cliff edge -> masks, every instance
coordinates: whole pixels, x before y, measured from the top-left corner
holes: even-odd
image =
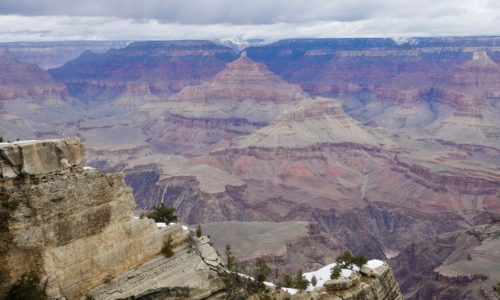
[[[88,295],[97,300],[112,299],[221,299],[229,297],[222,275],[226,271],[222,262],[206,237],[195,237],[192,230],[179,224],[158,225],[152,220],[132,217],[135,204],[131,189],[125,183],[122,173],[105,174],[99,170],[84,166],[85,158],[85,149],[78,138],[0,143],[0,297],[25,274],[34,271],[41,277],[41,282],[49,299],[82,299]],[[365,273],[350,286],[328,287],[319,294],[308,292],[299,293],[292,298],[311,297],[318,299],[402,299],[390,268],[385,264],[382,268]],[[174,255],[168,258],[160,254],[163,246],[171,236]]]
[[[157,294],[188,293],[190,297],[207,296],[224,288],[216,273],[222,269],[222,263],[206,238],[197,239],[186,228],[178,224],[160,228],[151,219],[135,219],[132,214],[135,204],[131,190],[124,182],[122,174],[105,174],[101,171],[83,166],[86,151],[77,137],[58,140],[30,141],[0,144],[0,274],[0,295],[25,273],[34,270],[41,276],[47,295],[52,298],[78,299],[86,295],[92,295],[96,299],[114,299],[140,295]],[[168,236],[173,237],[174,257],[166,258],[159,254]],[[123,284],[125,277],[127,284]]]

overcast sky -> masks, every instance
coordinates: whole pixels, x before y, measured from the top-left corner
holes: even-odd
[[[91,40],[211,39],[228,38],[244,39],[253,38],[262,38],[270,40],[293,37],[396,37],[462,35],[500,35],[500,0],[295,0],[0,0],[0,41]]]

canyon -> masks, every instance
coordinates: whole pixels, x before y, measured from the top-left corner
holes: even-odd
[[[227,295],[229,287],[224,278],[231,272],[226,268],[206,236],[196,235],[195,231],[183,225],[174,223],[155,223],[153,219],[133,217],[134,201],[131,190],[125,183],[122,173],[105,174],[100,170],[85,166],[85,148],[77,137],[62,139],[0,143],[0,233],[0,297],[8,295],[10,287],[30,272],[35,272],[40,278],[44,293],[51,299],[220,299]],[[310,291],[290,294],[286,291],[273,286],[268,292],[281,298],[306,299],[312,298],[337,299],[339,295],[345,299],[403,299],[391,268],[381,261],[375,265],[366,263],[358,274],[342,278],[339,282],[352,282],[347,286],[333,288],[335,281]],[[165,245],[170,245],[171,254],[163,255]]]
[[[300,267],[314,269],[329,263],[345,249],[389,261],[406,297],[410,299],[452,298],[469,293],[491,298],[491,286],[500,270],[498,265],[483,263],[496,257],[494,242],[480,232],[488,219],[481,212],[500,213],[500,108],[498,92],[500,81],[500,39],[495,37],[409,39],[403,43],[388,39],[292,39],[238,49],[219,42],[199,41],[137,42],[116,45],[106,52],[85,51],[77,58],[45,71],[47,64],[39,67],[15,57],[12,49],[1,52],[0,63],[11,70],[2,74],[0,108],[0,134],[6,139],[37,139],[77,136],[86,143],[88,165],[110,172],[123,171],[125,180],[131,186],[138,209],[149,209],[161,203],[176,208],[181,220],[189,224],[202,224],[214,239],[214,246],[221,254],[226,243],[232,244],[237,256],[250,262],[263,255],[277,272],[294,272]],[[271,236],[255,232],[276,232],[276,242]],[[422,267],[414,268],[416,260]]]

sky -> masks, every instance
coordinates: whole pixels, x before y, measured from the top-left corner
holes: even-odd
[[[285,38],[306,37],[399,37],[475,35],[500,35],[500,0],[289,0],[0,0],[0,41],[106,40],[160,40],[183,39],[225,39],[242,40],[258,38],[271,41]]]

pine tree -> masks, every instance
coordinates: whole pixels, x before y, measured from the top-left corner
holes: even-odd
[[[302,291],[307,289],[309,282],[304,276],[302,270],[299,270],[296,275],[294,282],[295,284],[295,288]]]
[[[266,261],[262,258],[257,258],[254,272],[255,278],[257,281],[261,283],[265,281],[271,272],[271,270],[269,266],[267,265]]]
[[[149,213],[146,216],[151,219],[155,220],[155,222],[163,222],[167,224],[171,222],[177,222],[178,218],[176,214],[176,209],[174,208],[166,207],[162,202],[160,205],[156,207]]]
[[[293,277],[289,274],[284,274],[283,280],[284,284],[285,287],[292,288],[294,285],[293,281]]]
[[[197,237],[201,237],[202,235],[202,230],[201,225],[198,225],[196,231],[196,235]]]
[[[330,279],[336,279],[340,277],[341,273],[341,268],[340,264],[336,264],[332,269],[331,267],[331,272]]]

